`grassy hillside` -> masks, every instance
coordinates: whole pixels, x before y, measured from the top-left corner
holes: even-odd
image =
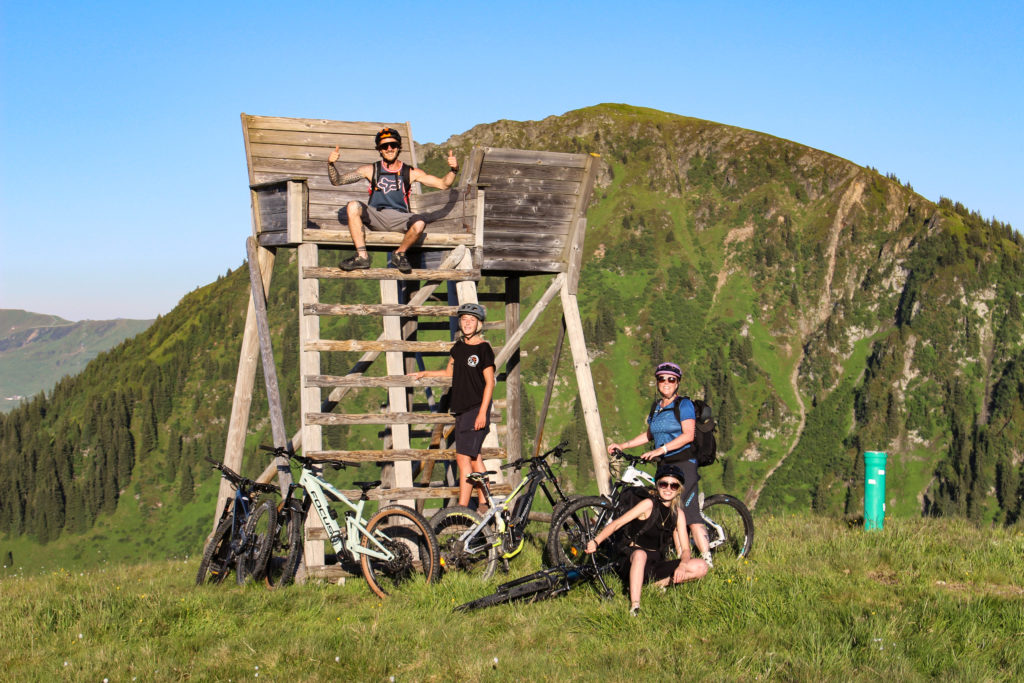
[[[18,405],[21,400],[52,388],[61,377],[77,374],[96,356],[144,330],[153,321],[120,319],[103,321],[87,321],[72,322],[50,315],[37,314],[15,309],[0,309],[0,411],[9,411]]]
[[[482,145],[599,153],[602,164],[589,213],[580,299],[604,429],[609,441],[639,433],[654,393],[649,368],[663,359],[677,360],[685,369],[683,391],[712,402],[720,422],[721,463],[702,472],[705,491],[735,491],[763,513],[813,510],[839,519],[860,514],[863,450],[889,451],[887,510],[896,517],[956,516],[991,525],[1015,524],[1021,517],[1022,472],[1020,418],[1024,416],[1023,240],[1017,232],[946,199],[933,204],[896,179],[797,143],[742,129],[625,105],[601,105],[534,122],[502,121],[480,125],[440,146],[422,145],[426,170],[442,169],[441,148]],[[97,358],[85,371],[0,419],[0,546],[23,553],[63,550],[64,561],[87,562],[97,551],[114,559],[195,554],[208,528],[216,480],[201,458],[222,456],[246,304],[248,277],[243,267],[192,293],[142,334]],[[294,251],[280,250],[268,306],[288,428],[296,430],[298,378]],[[548,443],[566,435],[577,451],[562,472],[576,490],[594,490],[571,363],[563,359],[545,436]],[[557,305],[546,312],[523,344],[523,374],[527,384],[522,428],[531,440],[560,319]],[[328,447],[372,447],[379,444],[377,427],[327,429]],[[336,282],[322,284],[323,301],[372,301],[375,285]],[[325,320],[323,338],[371,337],[370,320]],[[262,380],[258,377],[248,445],[269,439]],[[324,354],[324,373],[343,374],[359,354]],[[367,390],[345,406],[346,413],[370,411],[385,395]],[[538,277],[523,280],[527,303],[537,298],[548,280]],[[500,291],[501,282],[485,277],[481,290]],[[244,465],[250,474],[263,468],[255,456]]]
[[[484,585],[463,576],[447,576],[436,586],[417,585],[381,603],[358,578],[339,586],[317,583],[271,592],[259,586],[193,586],[197,560],[151,562],[136,566],[110,564],[83,572],[54,571],[35,576],[7,571],[0,583],[0,628],[6,636],[0,666],[8,678],[20,680],[177,680],[516,681],[527,680],[622,681],[671,679],[844,681],[913,680],[1014,681],[1024,675],[1024,655],[1018,643],[1024,630],[1024,578],[1019,560],[1024,548],[1020,532],[980,530],[960,520],[903,519],[888,523],[884,531],[867,533],[834,520],[801,514],[759,518],[754,552],[750,560],[717,567],[702,581],[668,590],[645,590],[639,617],[627,617],[628,598],[620,594],[606,602],[585,586],[560,599],[532,605],[501,606],[463,615],[451,614],[451,607],[489,592],[502,577]],[[512,563],[512,577],[533,571],[540,561],[536,544]]]

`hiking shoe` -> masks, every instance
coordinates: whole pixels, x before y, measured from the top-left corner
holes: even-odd
[[[340,268],[346,271],[350,271],[370,268],[371,262],[369,256],[360,256],[357,254],[340,262]]]
[[[638,616],[639,612],[639,606],[634,606],[630,608],[629,612],[629,616],[634,617]]]
[[[710,552],[705,552],[702,554],[702,558],[708,566],[708,569],[712,569],[714,565],[712,559]]]
[[[405,252],[394,252],[391,257],[391,264],[401,272],[406,274],[411,273],[412,269]]]

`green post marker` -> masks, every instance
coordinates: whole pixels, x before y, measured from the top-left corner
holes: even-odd
[[[864,530],[883,529],[885,507],[885,469],[887,456],[886,452],[868,451],[864,453],[865,471],[864,512]]]

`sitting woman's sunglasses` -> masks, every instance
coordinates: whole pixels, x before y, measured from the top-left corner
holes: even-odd
[[[673,491],[677,490],[681,488],[681,484],[677,482],[665,480],[656,482],[658,487],[668,489]]]

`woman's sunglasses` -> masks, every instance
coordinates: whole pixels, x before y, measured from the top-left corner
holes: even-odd
[[[671,376],[661,376],[657,378],[657,382],[668,382],[674,384],[678,383],[679,379],[675,377]]]
[[[672,491],[675,491],[681,488],[681,484],[677,482],[667,481],[663,480],[658,482],[657,483],[658,488],[668,489]]]

